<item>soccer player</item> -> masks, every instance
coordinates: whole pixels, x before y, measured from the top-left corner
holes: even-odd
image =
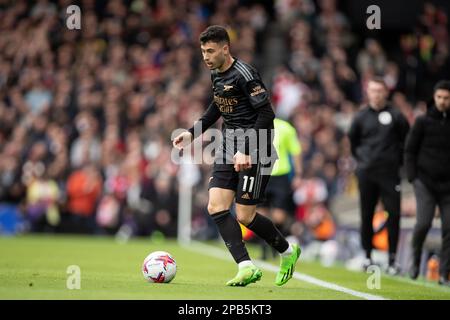
[[[266,216],[270,216],[277,227],[284,235],[288,234],[288,226],[290,215],[289,213],[294,211],[294,206],[292,198],[293,195],[290,186],[295,190],[301,183],[302,162],[301,157],[301,147],[296,130],[290,123],[281,119],[274,118],[274,145],[278,154],[278,158],[274,165],[266,190],[265,197],[265,201],[258,206],[258,211]],[[262,255],[263,259],[268,259],[268,247],[264,242],[262,245]],[[294,175],[291,180],[290,174],[293,170]]]
[[[177,136],[173,141],[174,147],[181,149],[188,145],[211,126],[222,116],[224,123],[222,130],[223,140],[221,153],[217,151],[212,176],[209,183],[209,196],[208,211],[214,221],[226,245],[238,266],[237,276],[225,283],[229,286],[245,286],[260,280],[262,273],[252,262],[243,241],[239,222],[229,213],[234,200],[238,220],[279,252],[281,256],[280,270],[276,277],[275,283],[280,286],[286,283],[292,276],[301,251],[298,245],[288,243],[272,221],[256,212],[256,206],[259,202],[269,179],[271,163],[266,159],[274,156],[272,135],[274,114],[269,99],[268,93],[255,68],[232,56],[230,52],[230,40],[226,29],[220,26],[210,26],[200,34],[200,45],[205,64],[210,69],[214,98],[204,114],[190,129]],[[252,139],[251,130],[257,133],[258,139]],[[237,135],[239,131],[244,131],[245,135]]]

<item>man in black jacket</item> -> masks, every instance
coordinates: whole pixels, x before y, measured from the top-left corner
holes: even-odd
[[[434,88],[434,104],[430,104],[426,114],[417,118],[407,138],[405,149],[405,162],[408,180],[414,184],[417,206],[417,218],[412,241],[413,259],[410,271],[411,278],[416,279],[419,274],[420,260],[423,243],[430,228],[435,214],[436,205],[439,207],[442,226],[442,245],[439,284],[450,285],[449,279],[450,265],[450,81],[439,81]]]
[[[390,274],[397,274],[399,270],[395,263],[400,225],[400,181],[399,170],[402,163],[404,142],[409,129],[409,124],[400,111],[387,103],[388,90],[383,80],[375,77],[367,83],[367,94],[369,105],[358,112],[353,121],[349,133],[352,153],[358,163],[357,173],[360,195],[361,225],[361,236],[362,246],[366,253],[366,260],[364,264],[364,269],[371,265],[372,240],[374,233],[372,222],[378,200],[381,199],[385,209],[389,215],[387,223],[389,248],[389,265],[386,271]]]

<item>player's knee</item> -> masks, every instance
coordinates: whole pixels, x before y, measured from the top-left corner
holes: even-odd
[[[237,218],[238,221],[245,226],[249,225],[253,219],[251,217],[250,219],[248,215],[238,215]]]
[[[219,203],[209,201],[207,208],[208,212],[210,215],[218,212],[224,211],[230,209],[224,205]]]
[[[246,226],[250,224],[253,220],[255,216],[256,212],[256,208],[244,208],[237,206],[236,209],[236,216],[238,221],[242,224]]]

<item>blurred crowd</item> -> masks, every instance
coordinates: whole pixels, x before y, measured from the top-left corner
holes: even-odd
[[[202,64],[197,36],[210,24],[227,25],[231,38],[233,55],[259,68],[264,67],[263,48],[270,23],[278,23],[285,36],[285,63],[275,70],[270,83],[274,108],[278,117],[289,120],[297,129],[302,144],[305,182],[294,194],[297,220],[305,219],[316,227],[315,217],[328,217],[327,208],[334,197],[345,192],[354,192],[353,172],[355,164],[351,156],[349,143],[345,136],[354,113],[364,100],[363,89],[368,78],[381,73],[392,92],[392,100],[411,120],[425,109],[426,89],[446,70],[450,70],[447,17],[444,11],[428,3],[416,26],[400,38],[398,52],[385,52],[379,39],[360,39],[352,30],[348,17],[338,10],[336,0],[277,0],[271,11],[254,1],[200,1],[174,0],[170,1],[118,0],[105,1],[83,0],[78,2],[82,11],[81,30],[69,30],[66,26],[68,0],[3,1],[0,8],[0,202],[18,205],[31,231],[79,232],[116,234],[120,230],[135,235],[149,235],[156,231],[168,236],[176,235],[177,228],[179,167],[171,161],[171,132],[178,128],[188,128],[203,113],[211,98],[210,73]],[[207,186],[211,166],[201,165],[193,168],[193,235],[199,238],[215,237],[215,228],[206,216]],[[310,218],[305,218],[305,203],[318,203]]]
[[[157,230],[167,236],[175,236],[177,228],[178,197],[177,166],[171,162],[171,134],[174,129],[189,127],[202,113],[211,98],[210,72],[202,64],[198,41],[199,34],[210,24],[228,25],[232,40],[234,54],[252,63],[258,45],[257,38],[263,32],[268,20],[266,11],[260,5],[238,6],[238,1],[127,1],[81,1],[81,30],[69,30],[66,26],[68,0],[56,1],[39,0],[34,2],[26,1],[0,1],[0,202],[19,205],[31,231],[116,233],[123,225],[132,234],[145,236]],[[199,230],[205,227],[207,198],[199,193],[194,202],[194,222]],[[210,167],[198,168],[201,173],[194,185],[202,191]]]

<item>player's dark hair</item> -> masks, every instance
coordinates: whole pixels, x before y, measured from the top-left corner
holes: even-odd
[[[450,91],[450,81],[448,80],[442,80],[438,82],[437,82],[435,86],[434,87],[434,91],[432,92],[436,92],[438,90],[445,90]]]
[[[199,39],[202,44],[209,42],[209,41],[217,43],[224,42],[225,42],[230,45],[230,39],[228,33],[224,27],[217,25],[212,25],[214,26],[210,26],[200,34]]]
[[[387,89],[387,87],[386,83],[383,78],[378,76],[374,76],[369,79],[369,82],[373,82],[381,84]]]

